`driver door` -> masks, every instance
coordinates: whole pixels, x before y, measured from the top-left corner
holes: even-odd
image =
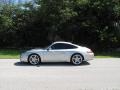
[[[52,46],[48,48],[50,49],[46,50],[46,52],[44,54],[44,61],[49,62],[62,62],[66,61],[67,57],[66,56],[67,53],[66,50],[61,48],[61,44],[57,43],[58,44],[50,45]]]

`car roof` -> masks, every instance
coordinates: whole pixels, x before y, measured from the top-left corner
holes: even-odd
[[[52,45],[54,44],[61,43],[73,45],[77,47],[81,47],[78,45],[74,44],[70,42],[60,41],[55,41],[57,42],[53,42]]]
[[[54,44],[61,43],[73,45],[77,47],[79,47],[79,45],[74,44],[70,42],[60,41],[56,41],[58,42],[54,42],[52,45]]]
[[[54,42],[54,44],[59,43],[71,44],[73,43],[69,42],[61,41],[58,41]]]

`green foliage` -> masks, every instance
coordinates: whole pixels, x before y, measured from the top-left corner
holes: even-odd
[[[12,17],[11,13],[12,15],[12,6],[8,6],[4,5],[6,6],[2,6],[0,10],[0,31],[6,30],[10,29],[13,25],[13,22],[11,17]]]
[[[33,47],[44,46],[50,43],[51,42],[58,40],[62,40],[69,41],[82,45],[84,45],[96,50],[97,49],[101,50],[120,47],[120,1],[118,0],[35,0],[34,3],[29,2],[22,5],[8,5],[10,4],[4,5],[0,5],[0,46],[3,47]]]

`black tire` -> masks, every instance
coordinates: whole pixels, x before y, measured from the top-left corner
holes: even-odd
[[[28,62],[33,65],[37,65],[40,64],[41,60],[40,56],[38,54],[32,53],[34,54],[30,54],[28,58]]]
[[[76,53],[72,55],[70,61],[73,65],[80,65],[83,61],[84,58],[82,57],[84,56],[78,53]]]

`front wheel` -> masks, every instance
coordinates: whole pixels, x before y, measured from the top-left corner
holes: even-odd
[[[34,65],[38,65],[40,62],[40,56],[36,54],[33,54],[29,55],[29,56],[28,60],[30,64]]]
[[[72,55],[71,59],[71,63],[75,65],[80,65],[81,64],[83,60],[83,56],[79,54],[76,54]]]

